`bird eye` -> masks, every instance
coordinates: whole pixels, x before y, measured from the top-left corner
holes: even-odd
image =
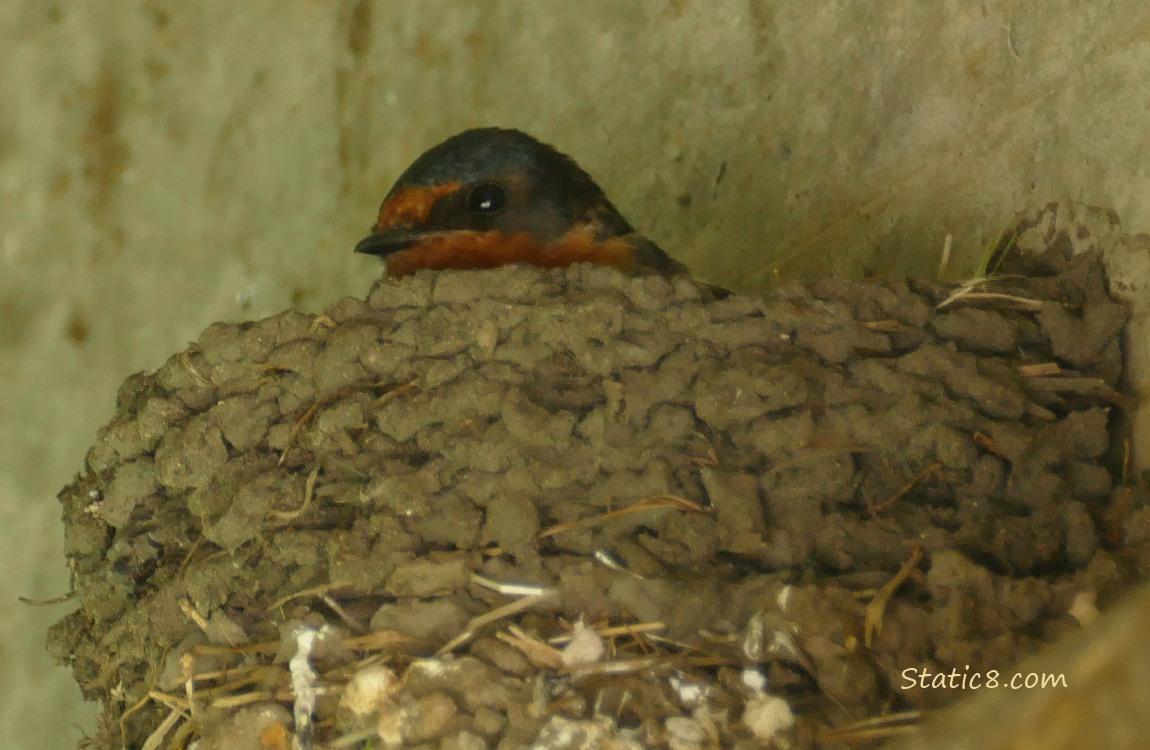
[[[498,212],[506,202],[506,195],[504,190],[498,185],[491,183],[483,183],[473,187],[467,198],[467,206],[469,210],[489,214]]]

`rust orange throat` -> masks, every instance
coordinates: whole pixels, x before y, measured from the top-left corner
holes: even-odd
[[[428,233],[396,231],[381,232],[367,237],[356,246],[356,251],[385,257],[387,264],[387,275],[394,277],[405,276],[423,269],[485,269],[513,263],[525,263],[547,268],[566,267],[576,263],[587,262],[610,266],[625,272],[635,272],[639,264],[629,243],[617,236],[598,242],[586,229],[577,229],[550,243],[542,242],[526,232],[509,235],[496,231],[486,232],[463,230]]]

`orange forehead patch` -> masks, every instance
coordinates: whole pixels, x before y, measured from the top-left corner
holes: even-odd
[[[590,232],[584,229],[575,229],[553,243],[544,243],[525,233],[506,235],[500,232],[455,231],[431,236],[412,248],[387,256],[387,274],[394,277],[405,276],[422,269],[481,269],[516,263],[525,263],[547,268],[565,267],[580,262],[590,262],[614,267],[627,272],[636,270],[637,264],[631,246],[619,237],[597,242]]]
[[[426,222],[434,204],[441,198],[459,191],[463,185],[459,182],[449,182],[440,185],[408,187],[400,190],[386,199],[380,207],[376,229],[381,230],[402,226],[411,226]]]

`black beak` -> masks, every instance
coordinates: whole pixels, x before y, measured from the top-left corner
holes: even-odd
[[[396,252],[406,249],[418,243],[427,237],[426,232],[404,228],[400,228],[374,232],[357,243],[354,252],[385,257]]]

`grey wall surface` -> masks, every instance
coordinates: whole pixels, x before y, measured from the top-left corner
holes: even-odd
[[[953,235],[952,277],[969,274],[1016,211],[1065,197],[1114,207],[1129,230],[1150,230],[1150,114],[1150,4],[1139,2],[897,0],[794,4],[776,0],[516,2],[280,0],[128,3],[9,0],[0,6],[0,483],[0,717],[6,747],[66,747],[92,719],[65,670],[52,666],[42,647],[44,629],[68,607],[31,608],[16,602],[17,594],[45,599],[68,590],[54,493],[76,471],[98,425],[110,418],[116,386],[132,371],[155,367],[212,321],[259,317],[292,305],[315,310],[345,294],[363,294],[380,267],[350,254],[393,178],[425,147],[466,126],[493,124],[521,127],[577,157],[630,219],[706,279],[752,290],[777,277],[826,271],[934,273],[946,234]]]

